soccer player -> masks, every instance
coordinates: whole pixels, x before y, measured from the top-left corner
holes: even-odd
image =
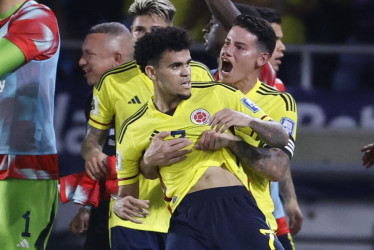
[[[145,35],[136,42],[134,56],[140,67],[154,83],[154,97],[146,103],[133,115],[123,123],[118,137],[117,154],[117,170],[119,182],[119,196],[123,197],[127,196],[138,197],[138,191],[140,171],[138,163],[153,137],[160,131],[170,131],[170,138],[183,137],[189,140],[192,145],[196,143],[203,132],[214,128],[218,132],[223,132],[233,126],[248,136],[256,134],[262,138],[266,143],[281,146],[287,144],[288,136],[278,123],[271,122],[269,117],[250,100],[239,91],[228,85],[217,83],[191,83],[190,54],[189,49],[190,41],[186,31],[179,28],[166,27],[158,29]],[[159,166],[148,168],[141,167],[141,172],[145,177],[153,179],[159,177],[164,191],[164,198],[172,214],[168,236],[166,249],[283,249],[281,245],[267,225],[264,217],[247,189],[247,176],[237,164],[236,158],[226,147],[213,152],[209,152],[193,149],[184,161],[166,166]],[[140,198],[139,203],[144,202],[132,216],[142,217],[148,214],[145,209],[155,205]],[[242,140],[229,132],[223,135],[238,140]]]
[[[58,197],[58,166],[55,133],[53,125],[54,103],[54,98],[57,64],[60,47],[60,39],[57,21],[54,13],[46,6],[33,1],[15,0],[1,0],[0,5],[0,139],[0,195],[1,199],[0,210],[0,233],[1,249],[45,249],[57,211]]]
[[[370,168],[374,163],[374,143],[372,143],[367,145],[362,148],[361,147],[361,152],[364,152],[364,154],[362,158],[363,164],[366,168]]]
[[[296,235],[301,230],[303,219],[303,215],[299,207],[291,174],[290,166],[281,181],[272,183],[271,188],[272,197],[275,205],[274,215],[277,221],[278,227],[277,235],[285,249],[295,249],[295,248],[291,234]],[[283,35],[281,24],[281,16],[273,9],[256,7],[257,11],[260,13],[261,17],[270,23],[277,37],[276,47],[270,59],[271,65],[277,73],[281,64],[281,61],[284,55],[283,53],[286,48],[282,41]],[[288,119],[295,123],[294,131],[288,130],[293,139],[296,140],[297,116],[293,117],[292,113],[288,112],[285,113],[283,109],[277,111],[278,116],[274,115],[274,119],[283,123],[285,127],[288,127],[286,123]],[[274,85],[278,90],[285,91],[284,85],[279,78],[275,78]],[[289,226],[288,228],[284,209],[285,209],[289,219]],[[283,205],[279,195],[281,193]],[[268,105],[272,105],[270,100]],[[262,106],[264,110],[268,109]],[[270,92],[267,94],[271,94],[271,90]],[[297,115],[296,110],[295,113]]]
[[[100,79],[103,74],[108,70],[129,61],[133,59],[133,46],[132,37],[129,31],[123,24],[114,22],[102,23],[91,27],[82,45],[82,55],[79,61],[80,66],[84,72],[88,85],[93,87]],[[77,214],[73,219],[70,225],[72,232],[76,234],[86,234],[84,249],[89,250],[103,250],[110,249],[109,241],[108,220],[110,194],[119,191],[114,188],[108,190],[112,185],[108,184],[112,179],[116,180],[116,175],[113,165],[113,170],[114,176],[107,176],[96,181],[92,181],[84,174],[78,174],[80,182],[76,184],[80,187],[78,203],[83,205]],[[115,147],[114,128],[111,128],[111,132],[102,151],[108,156],[115,155]],[[64,177],[60,179],[61,187],[67,186],[67,190],[75,190],[76,187],[73,188],[68,184],[74,181],[76,174]],[[86,116],[88,120],[92,99],[92,92],[86,106]],[[99,192],[91,198],[90,189],[98,188]],[[65,194],[66,198],[72,194]],[[90,197],[81,197],[86,194]],[[64,192],[65,188],[59,191]],[[94,200],[96,204],[92,204]],[[84,192],[81,192],[83,187]]]
[[[247,96],[254,98],[261,108],[276,120],[285,122],[292,121],[294,131],[289,131],[295,140],[296,134],[297,116],[296,109],[292,110],[287,110],[288,102],[294,103],[293,98],[283,100],[279,97],[290,96],[289,94],[276,93],[273,89],[263,85],[260,90],[257,85],[253,83]],[[246,5],[235,4],[239,11],[246,14],[255,15],[254,11],[260,14],[262,18],[270,22],[273,29],[277,37],[276,45],[273,53],[270,59],[271,66],[266,65],[262,69],[260,73],[260,78],[277,87],[284,87],[280,80],[276,79],[272,67],[278,71],[285,48],[281,40],[283,35],[280,24],[281,20],[279,15],[273,10],[266,8],[256,8]],[[297,200],[292,181],[290,170],[288,170],[285,177],[281,180],[281,188],[285,203],[286,211],[289,216],[292,234],[296,234],[301,228],[303,216],[298,205]],[[286,220],[281,202],[279,197],[278,182],[272,183],[272,197],[275,204],[275,208],[274,215],[277,220],[278,228],[277,235],[285,248],[290,249],[294,248],[290,231],[287,226]],[[205,46],[208,52],[216,56],[219,54],[218,48],[224,44],[223,36],[226,32],[224,26],[213,16],[211,21],[203,31],[206,42]],[[216,10],[217,6],[210,3],[211,7]],[[230,21],[224,20],[223,23],[227,23]],[[276,109],[273,107],[281,107]],[[218,75],[218,71],[215,73]]]
[[[103,178],[107,171],[104,163],[107,156],[101,150],[109,128],[114,120],[117,139],[122,123],[140,108],[153,94],[153,84],[149,77],[141,72],[135,61],[129,61],[105,73],[100,81],[95,86],[93,94],[93,109],[90,114],[87,134],[82,146],[82,154],[86,162],[85,167],[88,175],[93,179]],[[150,200],[153,204],[151,214],[140,224],[136,224],[128,220],[124,220],[114,213],[110,213],[109,224],[112,249],[134,249],[138,248],[161,249],[165,248],[166,233],[169,227],[170,213],[163,202],[161,186],[159,180],[146,180],[141,177],[140,184],[140,196],[144,199]],[[163,27],[171,25],[175,11],[174,6],[167,0],[135,0],[128,10],[133,17],[133,23],[131,31],[135,40],[156,27]],[[191,62],[192,81],[212,81],[213,78],[205,65],[197,62]],[[116,210],[126,210],[132,201],[128,197],[116,199],[114,203]],[[181,149],[188,143],[184,140],[176,140]],[[181,160],[189,150],[181,150],[176,153],[182,153]],[[165,161],[176,159],[170,154],[170,158],[164,158]]]

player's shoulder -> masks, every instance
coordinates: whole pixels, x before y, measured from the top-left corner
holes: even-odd
[[[264,98],[268,98],[271,100],[269,101],[277,102],[285,104],[286,110],[289,111],[296,111],[296,103],[293,97],[290,93],[280,91],[270,86],[265,83],[261,83],[260,87],[257,89],[256,94],[263,96]]]
[[[95,86],[95,87],[98,91],[109,82],[123,82],[127,81],[137,75],[138,75],[142,74],[138,67],[138,66],[135,60],[132,60],[132,61],[122,64],[107,71],[101,76],[100,80]]]
[[[47,16],[45,15],[50,16],[55,18],[55,15],[53,11],[47,6],[43,4],[39,3],[35,1],[27,1],[29,2],[25,2],[23,6],[22,5],[19,11],[15,13],[15,18],[19,18],[21,15],[23,19],[34,19],[34,20],[39,17],[43,19]]]
[[[190,63],[192,78],[192,82],[194,79],[198,79],[194,81],[215,81],[214,80],[214,78],[209,69],[206,65],[200,62],[196,61],[191,61]]]
[[[235,86],[228,84],[227,84],[220,82],[212,81],[208,81],[210,82],[192,82],[191,87],[194,89],[202,89],[210,91],[216,90],[218,91],[222,91],[237,92],[238,90]]]
[[[126,132],[127,132],[128,128],[130,125],[139,121],[145,115],[149,108],[148,107],[148,102],[146,102],[141,108],[128,118],[122,123],[119,134],[118,139],[119,143],[121,143],[123,139]]]
[[[210,71],[209,68],[204,64],[198,61],[194,61],[193,59],[190,63],[191,68],[194,69],[198,69],[202,70],[211,72]]]

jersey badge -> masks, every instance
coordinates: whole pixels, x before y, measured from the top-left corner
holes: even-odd
[[[5,87],[5,80],[0,80],[0,93],[3,92],[3,91]]]
[[[119,149],[117,149],[116,152],[116,170],[122,170],[122,156]]]
[[[99,112],[99,110],[98,106],[99,102],[98,98],[94,95],[93,94],[93,98],[91,104],[91,110],[93,115],[97,116]]]
[[[191,120],[194,124],[199,125],[204,125],[208,123],[209,121],[210,115],[208,111],[204,109],[198,109],[194,111],[193,111],[190,117]]]
[[[252,101],[249,98],[245,97],[241,100],[244,105],[255,113],[259,111],[259,107]]]
[[[171,203],[174,203],[178,200],[178,196],[173,196],[173,199],[172,197]]]
[[[294,130],[295,126],[295,122],[292,120],[286,117],[283,117],[280,122],[285,130],[290,134],[288,135],[293,135]]]

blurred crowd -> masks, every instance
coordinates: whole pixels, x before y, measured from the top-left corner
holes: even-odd
[[[276,9],[282,15],[282,25],[284,32],[283,42],[287,45],[328,45],[371,46],[374,41],[374,34],[370,31],[374,30],[374,19],[371,14],[374,10],[374,1],[366,0],[312,0],[308,1],[294,0],[271,1],[267,0],[237,0],[233,2],[252,4]],[[312,58],[313,73],[312,82],[313,87],[341,91],[348,91],[374,89],[372,82],[374,78],[373,70],[374,64],[374,55],[370,53],[313,53]],[[118,21],[130,27],[130,19],[127,10],[132,0],[112,0],[109,4],[96,0],[82,0],[79,5],[70,0],[55,1],[44,0],[40,2],[51,7],[57,15],[61,32],[62,41],[75,40],[83,40],[84,36],[92,25],[109,21]],[[203,0],[171,0],[177,10],[174,24],[189,29],[197,43],[203,42],[203,35],[201,31],[209,21],[210,16],[208,8]],[[302,60],[300,53],[288,52],[279,75],[290,86],[300,86],[301,73],[300,66]],[[64,74],[72,74],[69,61],[76,59],[62,53],[61,62],[65,62],[60,66],[69,71]],[[206,59],[205,63],[209,66],[211,58],[204,55]],[[204,62],[204,58],[196,58]]]

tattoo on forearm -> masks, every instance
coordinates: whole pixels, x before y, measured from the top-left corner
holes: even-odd
[[[251,123],[251,127],[256,134],[267,144],[274,147],[281,146],[278,144],[282,144],[285,139],[284,134],[278,133],[279,131],[279,127],[277,123],[259,120],[255,120]]]
[[[82,145],[82,153],[83,157],[90,151],[94,149],[98,149],[101,150],[104,144],[108,134],[108,131],[102,130],[97,129],[90,126],[89,125],[86,137]]]
[[[243,141],[238,141],[233,144],[230,148],[233,153],[239,158],[244,167],[250,167],[254,168],[261,173],[264,173],[265,169],[265,160],[270,158],[272,157],[271,153],[268,149],[260,148],[255,147],[250,145]]]

